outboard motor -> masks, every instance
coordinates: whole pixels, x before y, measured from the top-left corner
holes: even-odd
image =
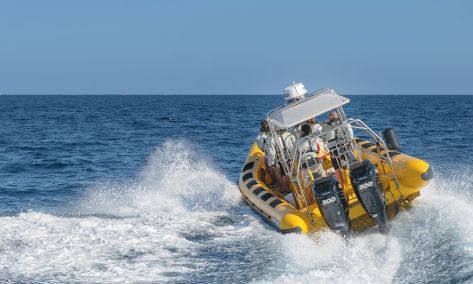
[[[351,226],[349,216],[347,199],[344,193],[335,177],[329,176],[316,180],[314,184],[313,191],[319,208],[329,228],[335,230],[340,230],[340,231],[344,237],[348,237]]]
[[[377,185],[377,175],[375,166],[370,161],[366,160],[351,166],[350,177],[355,190],[356,196],[370,217],[372,217],[377,222],[380,232],[385,233],[388,231],[387,223],[386,204],[385,199],[383,194]]]
[[[387,145],[386,145],[389,150],[399,151],[400,147],[400,143],[398,138],[393,128],[387,128],[382,131],[383,138]]]

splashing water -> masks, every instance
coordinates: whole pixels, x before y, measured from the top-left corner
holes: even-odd
[[[240,197],[233,184],[222,174],[210,166],[211,162],[207,161],[190,149],[189,144],[183,141],[170,141],[166,142],[151,155],[146,166],[139,175],[138,182],[128,185],[107,185],[92,189],[84,202],[80,204],[80,213],[87,213],[106,214],[122,216],[134,215],[161,214],[165,212],[172,214],[179,214],[199,212],[222,212],[235,206]]]
[[[243,237],[254,233],[254,228],[267,231],[245,206],[241,206],[239,193],[235,185],[189,149],[184,142],[168,141],[151,155],[147,167],[141,172],[138,182],[126,186],[106,185],[90,190],[74,211],[78,213],[71,217],[55,216],[38,212],[28,212],[13,216],[0,218],[0,224],[3,229],[0,280],[65,282],[71,280],[89,282],[117,282],[185,280],[191,275],[211,270],[209,266],[216,265],[220,256],[237,250]],[[247,256],[229,257],[227,265],[235,265]]]
[[[147,165],[139,174],[136,182],[125,184],[107,184],[92,188],[66,217],[37,212],[23,212],[16,216],[0,217],[2,232],[0,262],[0,281],[61,283],[74,281],[79,282],[121,283],[126,282],[252,282],[273,283],[346,282],[350,283],[433,282],[449,279],[460,281],[473,281],[473,221],[467,217],[473,216],[472,197],[459,188],[471,193],[471,175],[438,178],[422,192],[422,196],[415,200],[413,210],[401,213],[392,223],[391,233],[385,235],[379,234],[375,228],[352,236],[348,244],[337,234],[327,231],[308,236],[300,235],[281,235],[268,226],[243,203],[236,185],[213,167],[212,163],[191,149],[187,142],[168,140],[150,156]]]
[[[456,282],[473,282],[473,220],[467,217],[473,215],[473,209],[470,204],[473,200],[470,194],[472,187],[467,181],[473,176],[469,174],[456,175],[446,178],[440,177],[422,191],[422,196],[414,201],[414,207],[410,210],[402,213],[391,222],[392,227],[389,234],[383,236],[374,228],[362,233],[354,234],[347,245],[338,235],[331,232],[322,232],[311,237],[292,235],[283,237],[282,246],[287,258],[283,273],[276,277],[269,276],[260,283],[309,283],[315,281],[325,283],[414,283],[441,282],[447,279]]]

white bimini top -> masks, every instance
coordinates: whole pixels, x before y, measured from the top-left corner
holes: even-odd
[[[269,118],[272,124],[279,128],[287,129],[324,113],[344,105],[350,101],[348,98],[338,95],[333,90],[325,89],[316,94],[300,101],[273,111],[269,114]]]

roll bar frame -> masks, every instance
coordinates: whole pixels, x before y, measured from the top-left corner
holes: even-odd
[[[296,168],[294,161],[301,161],[302,156],[308,151],[300,152],[298,150],[303,143],[308,142],[313,139],[326,137],[331,132],[339,129],[344,130],[351,126],[354,129],[360,129],[367,133],[375,143],[379,160],[388,163],[392,173],[392,179],[394,180],[396,188],[399,190],[400,186],[397,176],[394,170],[392,159],[386,144],[384,140],[361,120],[359,119],[347,118],[347,117],[342,106],[332,109],[337,111],[340,118],[341,124],[333,128],[327,130],[321,133],[311,134],[307,136],[297,139],[291,150],[292,156],[290,160],[286,155],[284,149],[284,145],[280,144],[282,139],[275,139],[276,145],[276,159],[282,164],[285,174],[290,177],[292,183],[297,185],[297,194],[302,195],[309,218],[312,224],[315,224],[311,214],[308,209],[309,205],[308,200],[304,193],[303,187],[300,175],[302,162],[297,163],[297,167]],[[276,109],[268,113],[267,120],[272,137],[276,137],[280,136],[277,132],[275,125],[270,121],[271,113],[284,107],[284,106]],[[354,150],[358,153],[358,157],[362,157],[360,149],[353,136],[352,141],[347,141],[343,146]],[[384,147],[385,157],[381,154],[380,146]],[[316,95],[324,92],[328,89],[323,89],[313,94]]]

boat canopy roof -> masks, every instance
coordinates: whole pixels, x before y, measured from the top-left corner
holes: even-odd
[[[334,90],[328,89],[324,89],[317,92],[312,96],[300,101],[284,107],[276,109],[268,114],[269,122],[280,128],[289,128],[324,113],[347,104],[350,100],[347,98],[336,94]]]

